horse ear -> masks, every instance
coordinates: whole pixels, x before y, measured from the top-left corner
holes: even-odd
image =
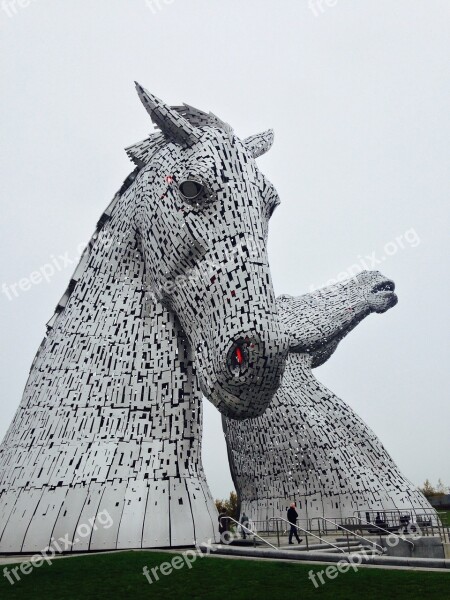
[[[155,124],[161,131],[167,140],[181,145],[184,147],[190,146],[199,141],[200,137],[200,131],[176,111],[149,92],[142,87],[139,83],[135,82],[137,92],[144,106]]]
[[[253,157],[256,158],[262,155],[268,151],[271,147],[273,143],[274,139],[274,131],[271,129],[267,130],[267,131],[257,134],[251,136],[244,139],[243,142]]]

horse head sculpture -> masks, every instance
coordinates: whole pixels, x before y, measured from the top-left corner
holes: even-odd
[[[266,409],[280,383],[287,352],[287,339],[280,329],[266,251],[269,218],[279,201],[275,190],[258,169],[254,159],[271,147],[274,136],[271,130],[242,141],[235,136],[231,128],[217,118],[188,107],[185,111],[169,107],[136,83],[139,96],[161,134],[149,143],[145,153],[142,144],[127,149],[130,155],[141,168],[133,187],[135,198],[135,221],[140,237],[151,289],[157,298],[175,312],[194,352],[197,373],[202,391],[222,413],[237,419],[258,416]]]
[[[398,303],[394,282],[377,271],[362,271],[351,279],[296,297],[285,295],[277,298],[280,317],[290,335],[290,351],[282,383],[266,413],[257,419],[238,422],[223,418],[231,470],[242,508],[251,519],[260,520],[284,514],[285,508],[292,499],[297,499],[301,518],[324,517],[352,518],[387,510],[394,514],[403,510],[435,520],[435,513],[420,491],[405,478],[378,438],[351,408],[316,379],[311,370],[328,360],[343,339],[364,319],[372,313],[383,314]]]
[[[259,171],[254,160],[271,146],[274,137],[271,131],[240,140],[221,119],[188,106],[169,107],[138,85],[138,94],[159,131],[126,150],[136,166],[107,207],[47,327],[47,332],[33,362],[21,402],[0,448],[0,552],[34,552],[51,544],[52,539],[67,539],[72,551],[141,547],[184,546],[216,538],[216,508],[208,488],[201,461],[202,391],[223,414],[236,419],[258,416],[268,407],[280,383],[290,341],[279,322],[266,251],[268,221],[279,200],[273,187]],[[107,514],[112,526],[98,527],[100,516]],[[83,535],[88,523],[96,523],[91,536]]]

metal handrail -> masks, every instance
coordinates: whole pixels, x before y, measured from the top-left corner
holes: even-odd
[[[249,533],[261,540],[273,548],[277,550],[279,550],[278,548],[260,536],[250,529],[245,526],[241,523],[238,522],[238,521],[231,517],[225,516],[227,517],[220,517],[219,519],[220,521],[224,520],[224,519],[233,521],[235,523],[239,526],[244,529]]]
[[[273,517],[268,520],[281,520],[287,523],[291,526],[292,524],[297,529],[302,531],[308,535],[312,535],[314,537],[318,539],[323,543],[327,545],[331,546],[336,549],[345,554],[345,551],[341,548],[327,541],[316,535],[310,531],[291,523],[288,520],[281,517]]]
[[[322,517],[315,517],[315,518],[331,523],[336,527],[343,530],[350,534],[362,539],[369,544],[373,546],[377,546],[380,549],[381,553],[385,553],[386,551],[387,550],[380,545],[358,534],[347,529],[341,525],[338,524],[334,522],[329,519]]]
[[[379,529],[385,533],[386,533],[402,540],[410,544],[413,548],[415,547],[413,542],[394,533],[387,530],[386,530],[378,525],[371,523],[359,518],[360,517],[353,517],[355,518],[360,522],[366,525],[368,525],[377,529]]]
[[[444,542],[450,541],[450,530],[449,525],[444,525],[441,520],[438,511],[434,508],[426,509],[428,508],[416,508],[411,506],[400,509],[396,508],[372,509],[365,512],[373,515],[377,513],[383,514],[389,520],[399,519],[401,516],[406,514],[410,516],[415,517],[416,521],[415,525],[419,527],[422,536],[434,536],[435,530]],[[424,517],[425,515],[430,521],[430,525],[424,525],[420,522],[419,517]],[[354,511],[354,518],[357,518],[355,514],[359,514],[364,511],[356,510],[358,511]],[[410,524],[414,525],[414,521]]]
[[[401,509],[397,508],[370,509],[366,511],[360,510],[356,510],[353,512],[354,516],[363,512],[374,515],[378,513],[381,514],[387,515],[387,518],[393,519],[394,516],[399,518],[406,513],[411,516],[416,516],[414,517],[426,515],[431,520],[437,516],[437,511],[433,508],[429,509],[423,508],[417,509],[412,506],[406,506]]]
[[[253,526],[256,526],[256,530],[265,533],[270,533],[268,534],[276,533],[275,525],[270,522],[270,516],[265,519],[257,520],[252,519],[251,522]],[[305,518],[299,518],[298,521],[299,523],[304,522],[307,526],[309,519]]]

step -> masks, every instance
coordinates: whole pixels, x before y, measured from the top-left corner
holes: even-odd
[[[252,547],[256,545],[257,546],[264,546],[268,544],[266,544],[260,540],[256,539],[254,540],[252,536],[251,538],[243,539],[244,538],[238,539],[233,539],[230,543],[229,545],[236,546],[250,546]]]
[[[313,552],[316,551],[321,551],[340,552],[328,544],[324,543],[320,543],[314,544],[309,543],[308,546],[304,543],[300,544],[286,545],[279,546],[284,550],[289,550],[293,551],[300,550],[304,551],[304,550]],[[333,544],[344,551],[346,547],[347,549],[347,544]],[[350,548],[352,549],[360,546],[359,543],[350,542]]]
[[[290,552],[283,548],[277,549],[267,547],[250,548],[252,547],[232,547],[229,545],[222,545],[218,544],[213,546],[212,551],[210,545],[200,545],[198,548],[206,554],[213,553],[219,555],[244,556],[263,559],[276,559],[302,561],[315,561],[323,563],[335,563],[345,560],[352,561],[352,554],[346,554],[307,552],[303,549],[294,546],[295,552]],[[409,567],[431,569],[448,569],[450,573],[450,559],[434,559],[426,558],[398,557],[373,554],[375,555],[359,555],[360,559],[357,564],[366,565]],[[359,554],[355,553],[355,559]]]
[[[356,542],[350,542],[349,545],[340,543],[335,545],[344,552],[340,552],[337,548],[329,547],[323,547],[311,549],[312,552],[317,553],[331,553],[338,554],[355,555],[380,556],[384,554],[381,550],[368,545],[363,544]]]
[[[310,550],[313,552],[320,553],[329,553],[327,552],[340,554],[347,553],[356,553],[362,550],[362,546],[350,546],[349,550],[348,547],[339,547],[335,548],[330,546],[323,548]]]

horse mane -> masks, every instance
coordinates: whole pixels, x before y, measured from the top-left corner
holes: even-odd
[[[151,160],[152,156],[166,144],[166,140],[159,130],[145,139],[126,148],[127,155],[140,169]],[[207,113],[187,104],[180,106],[172,106],[171,108],[176,111],[195,127],[204,127],[206,126],[218,128],[230,134],[234,133],[232,127],[211,112]]]

